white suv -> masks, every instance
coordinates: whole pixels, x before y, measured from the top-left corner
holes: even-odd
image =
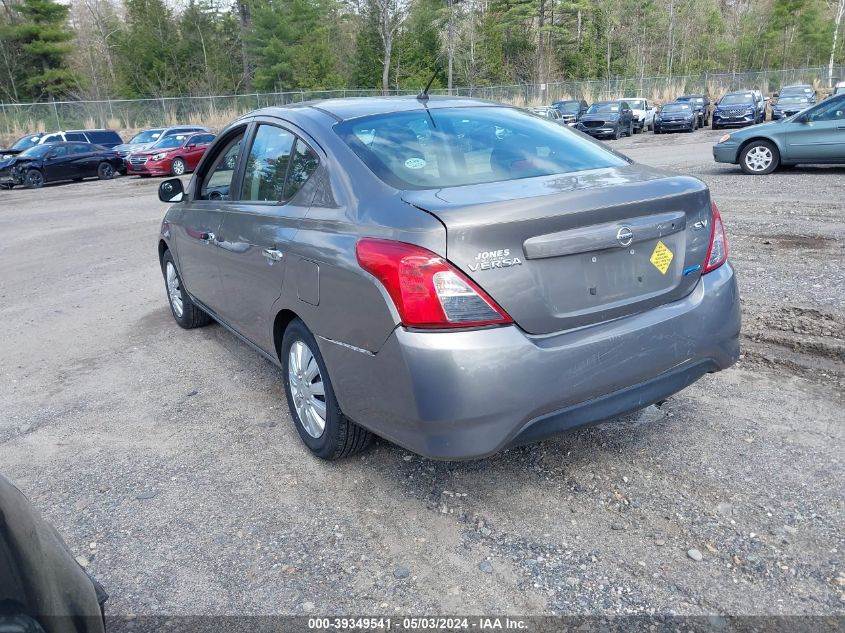
[[[647,99],[641,98],[625,98],[618,101],[626,101],[629,105],[632,111],[633,117],[633,129],[636,134],[645,130],[653,129],[653,125],[655,110],[654,106]]]

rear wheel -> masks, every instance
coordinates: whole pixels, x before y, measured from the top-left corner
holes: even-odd
[[[31,169],[27,171],[24,180],[24,184],[26,188],[34,189],[43,187],[45,180],[43,173],[37,169]]]
[[[173,159],[171,166],[171,174],[175,176],[180,176],[185,174],[186,170],[186,165],[183,159],[177,157]]]
[[[775,145],[767,141],[761,140],[757,140],[752,142],[744,148],[740,154],[740,165],[743,171],[748,174],[762,175],[771,173],[778,167],[780,160],[779,153]]]
[[[350,456],[364,449],[372,440],[372,434],[345,417],[338,406],[327,370],[314,337],[301,320],[294,318],[285,331],[280,350],[286,396],[293,421],[302,440],[315,456],[329,460]]]
[[[189,329],[203,326],[211,322],[211,317],[194,303],[185,290],[171,253],[168,249],[162,257],[161,263],[170,307],[174,319],[181,328]]]
[[[113,166],[109,163],[103,161],[98,167],[97,174],[99,179],[104,180],[113,179],[115,171]]]

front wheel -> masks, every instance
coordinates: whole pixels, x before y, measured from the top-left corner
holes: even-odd
[[[183,159],[177,157],[173,159],[171,166],[171,174],[174,176],[180,176],[186,174],[186,164]]]
[[[203,326],[211,322],[211,317],[196,305],[185,290],[180,276],[171,253],[168,249],[163,256],[161,262],[170,308],[174,319],[181,328],[190,329]]]
[[[114,167],[110,163],[104,162],[98,166],[97,174],[99,179],[104,180],[112,179],[114,177],[115,171]]]
[[[372,440],[372,434],[345,417],[339,408],[327,369],[314,336],[300,319],[294,319],[285,330],[280,351],[286,397],[295,427],[303,442],[315,456],[328,460],[332,460],[352,455],[364,449]]]
[[[615,127],[613,138],[614,140],[618,140],[620,139],[622,135],[622,131],[621,126],[620,124],[617,124],[616,129]]]
[[[712,122],[711,127],[712,130],[718,130],[719,128],[719,127],[715,122]]]
[[[43,173],[37,169],[30,169],[26,174],[24,180],[24,184],[26,188],[35,189],[43,187],[45,180]]]
[[[758,140],[751,143],[744,148],[740,155],[740,165],[743,171],[748,174],[761,175],[772,173],[777,168],[780,161],[779,153],[776,146],[768,141]]]
[[[634,125],[632,120],[629,124],[627,134],[628,137],[632,137],[633,135],[633,133]]]

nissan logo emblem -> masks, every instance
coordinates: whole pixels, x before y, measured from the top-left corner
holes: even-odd
[[[625,247],[631,244],[633,240],[633,233],[630,228],[624,226],[618,229],[616,236],[617,240],[621,246]]]

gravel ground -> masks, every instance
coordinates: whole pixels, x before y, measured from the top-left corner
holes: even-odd
[[[737,366],[703,380],[636,419],[618,420],[471,463],[429,462],[382,441],[359,457],[337,463],[317,461],[301,446],[285,406],[279,371],[217,325],[185,332],[172,323],[155,254],[155,239],[164,208],[155,198],[156,182],[125,178],[0,193],[0,473],[14,481],[64,536],[76,556],[108,588],[110,614],[560,614],[845,614],[843,459],[845,362],[845,168],[801,168],[757,178],[711,161],[710,146],[721,133],[706,131],[668,136],[638,135],[612,144],[638,161],[672,168],[705,179],[722,211],[743,296],[744,356]]]

